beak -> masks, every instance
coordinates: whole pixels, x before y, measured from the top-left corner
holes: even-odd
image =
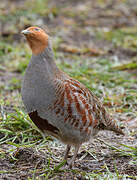
[[[26,29],[27,30],[22,30],[21,33],[25,35],[32,33],[30,31]]]

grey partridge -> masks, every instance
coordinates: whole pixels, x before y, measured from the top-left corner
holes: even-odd
[[[36,126],[44,133],[51,135],[60,140],[67,145],[67,146],[64,158],[67,160],[68,154],[71,147],[72,146],[76,147],[75,148],[74,154],[69,164],[70,168],[73,165],[79,149],[80,145],[93,137],[100,130],[110,130],[120,134],[124,134],[120,127],[117,124],[109,115],[102,104],[96,96],[80,82],[72,78],[60,70],[56,65],[54,61],[54,55],[52,50],[50,38],[45,31],[38,27],[30,27],[25,30],[21,31],[26,37],[28,43],[32,51],[32,56],[25,73],[22,85],[21,93],[23,102],[25,106],[30,117]]]

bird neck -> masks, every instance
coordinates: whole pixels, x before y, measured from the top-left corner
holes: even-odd
[[[47,69],[49,70],[47,71],[52,71],[50,72],[56,74],[54,73],[59,72],[59,70],[54,61],[54,55],[50,42],[49,42],[48,46],[42,51],[44,52],[42,52],[37,55],[33,54],[32,57],[32,58],[35,62],[37,64],[44,64],[42,63],[46,64]]]

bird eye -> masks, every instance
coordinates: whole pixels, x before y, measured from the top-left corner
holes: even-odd
[[[36,31],[39,31],[41,29],[35,28]]]

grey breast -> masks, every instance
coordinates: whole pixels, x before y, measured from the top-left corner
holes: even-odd
[[[45,58],[41,58],[38,56],[32,56],[32,57],[28,66],[26,70],[22,84],[21,95],[22,93],[22,99],[26,108],[28,112],[31,112],[35,110],[40,109],[47,108],[53,100],[53,99],[55,96],[55,88],[52,79],[53,78],[51,74],[53,73],[51,68],[48,64],[47,60]]]

